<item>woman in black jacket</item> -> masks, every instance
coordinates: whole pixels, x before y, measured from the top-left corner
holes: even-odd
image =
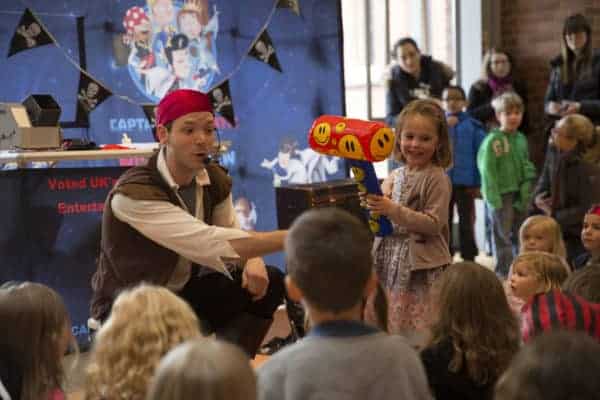
[[[434,60],[429,55],[422,55],[416,43],[412,38],[407,37],[399,40],[394,44],[392,55],[399,64],[392,67],[390,71],[390,76],[387,82],[386,103],[386,121],[391,127],[395,127],[396,118],[406,104],[415,99],[434,98],[441,99],[442,90],[447,87],[455,72],[448,66],[438,61]]]
[[[488,130],[497,125],[495,113],[491,105],[491,100],[506,91],[513,91],[520,95],[524,103],[527,103],[526,87],[514,79],[514,65],[512,57],[508,52],[498,48],[491,48],[485,53],[482,64],[482,77],[472,85],[469,91],[467,112],[473,117],[477,119],[485,125]],[[521,132],[527,135],[527,119],[524,115],[520,128]]]
[[[550,79],[545,98],[545,111],[550,117],[558,118],[575,113],[580,113],[590,118],[595,125],[600,124],[600,53],[593,51],[591,45],[591,26],[583,15],[576,14],[566,18],[562,31],[561,54],[550,61],[551,66]]]

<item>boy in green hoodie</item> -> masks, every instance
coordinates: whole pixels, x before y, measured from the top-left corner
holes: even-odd
[[[524,107],[522,99],[515,92],[505,92],[491,102],[501,127],[491,130],[482,143],[478,152],[477,163],[481,178],[481,191],[484,199],[488,206],[492,223],[493,250],[496,260],[496,274],[503,278],[507,277],[512,260],[518,247],[518,231],[530,199],[530,189],[532,181],[536,175],[534,166],[529,159],[527,139],[518,129],[522,120]]]

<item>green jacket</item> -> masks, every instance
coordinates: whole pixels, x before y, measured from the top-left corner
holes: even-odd
[[[508,193],[516,193],[517,196],[513,205],[516,210],[525,211],[531,195],[530,189],[532,180],[536,177],[535,167],[529,159],[528,146],[526,137],[519,131],[511,134],[507,134],[498,129],[493,129],[485,138],[478,151],[477,162],[481,177],[481,191],[484,199],[492,208],[497,209],[502,206],[501,195]]]

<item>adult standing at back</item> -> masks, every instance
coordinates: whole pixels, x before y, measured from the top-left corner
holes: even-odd
[[[406,36],[395,43],[392,50],[392,55],[398,64],[391,68],[390,75],[387,81],[386,106],[386,123],[392,126],[396,126],[396,118],[406,104],[413,100],[418,99],[436,98],[441,99],[443,89],[447,86],[454,75],[454,71],[447,65],[434,59],[428,55],[422,55],[414,39]]]
[[[591,43],[591,26],[582,14],[574,14],[565,19],[562,32],[561,45],[561,54],[550,61],[551,66],[550,79],[545,97],[545,110],[548,115],[557,119],[573,113],[579,113],[590,118],[595,125],[600,124],[600,53],[593,51]]]
[[[468,103],[467,110],[470,115],[481,122],[489,130],[498,126],[495,113],[491,103],[494,98],[507,91],[513,91],[520,95],[526,105],[526,91],[525,86],[519,83],[514,77],[514,64],[512,56],[505,50],[498,48],[491,48],[485,53],[482,64],[482,77],[472,85],[468,94]],[[526,117],[524,117],[519,129],[527,135]]]

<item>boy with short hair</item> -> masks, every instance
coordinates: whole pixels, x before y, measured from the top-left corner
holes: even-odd
[[[371,251],[371,236],[367,228],[357,219],[346,212],[333,208],[307,211],[294,222],[285,243],[288,273],[285,284],[291,299],[302,302],[306,309],[312,329],[304,339],[278,352],[258,370],[259,388],[259,400],[296,400],[313,398],[344,399],[430,399],[424,369],[416,353],[401,336],[390,336],[362,322],[363,302],[376,286],[376,278],[373,270]]]
[[[478,251],[474,235],[474,225],[475,217],[474,198],[479,196],[480,176],[477,166],[477,152],[486,135],[483,125],[464,111],[467,104],[465,92],[460,86],[450,85],[443,90],[442,97],[442,106],[446,114],[452,146],[454,165],[448,172],[452,185],[452,195],[449,206],[449,227],[453,226],[454,208],[456,204],[459,218],[459,238],[461,256],[463,260],[474,261]],[[452,241],[452,229],[450,230],[451,237],[449,241],[451,254],[453,254]]]
[[[508,274],[510,265],[518,246],[518,231],[531,196],[531,182],[535,177],[535,168],[529,159],[527,139],[518,129],[523,117],[524,106],[521,98],[515,92],[505,92],[491,102],[501,127],[491,130],[483,142],[478,152],[477,163],[481,176],[481,191],[484,199],[490,208],[492,224],[493,248],[496,261],[496,274],[505,279]]]

